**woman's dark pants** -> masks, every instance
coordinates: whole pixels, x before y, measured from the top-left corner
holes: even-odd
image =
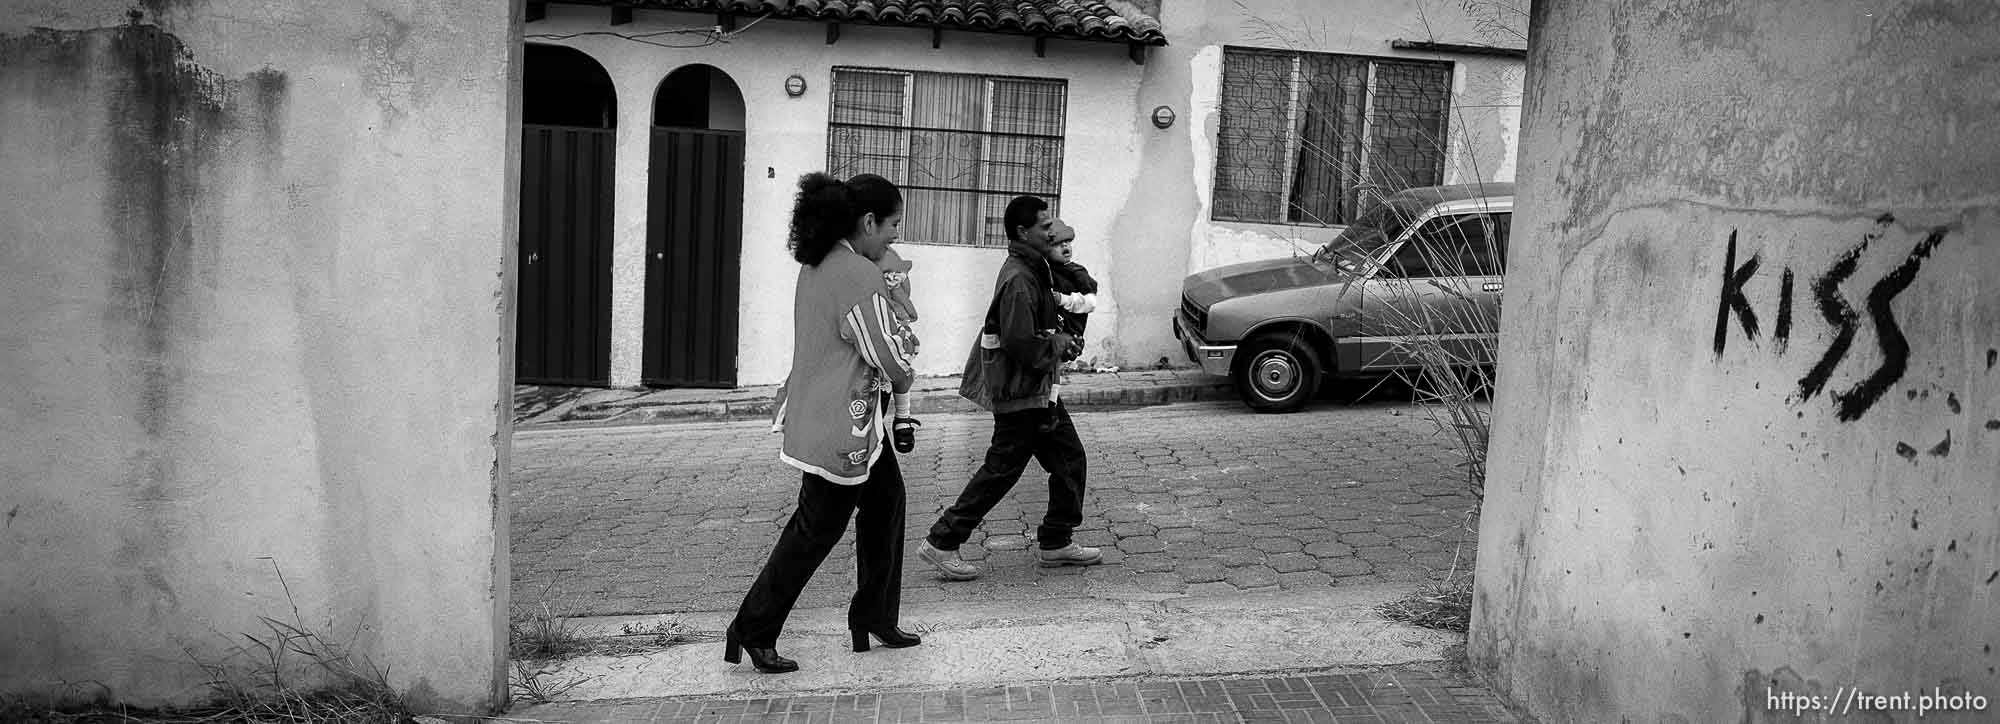
[[[804,473],[797,506],[764,567],[746,595],[732,624],[743,647],[774,648],[785,622],[810,578],[845,533],[849,516],[855,519],[858,588],[850,604],[848,618],[850,629],[881,630],[897,625],[899,614],[905,519],[905,485],[894,452],[885,446],[861,485],[837,485],[811,473]]]

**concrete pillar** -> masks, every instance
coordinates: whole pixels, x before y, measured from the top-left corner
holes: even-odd
[[[509,0],[424,0],[372,5],[281,0],[142,3],[105,0],[26,0],[0,22],[0,293],[0,573],[0,693],[98,696],[144,707],[205,699],[206,663],[248,674],[245,634],[276,641],[263,616],[321,635],[360,665],[379,666],[414,705],[433,711],[484,712],[504,703],[507,590],[504,485],[509,431],[521,8]]]
[[[2000,403],[2000,61],[2000,7],[1984,1],[1535,2],[1522,149],[1470,648],[1475,669],[1544,722],[1792,722],[1798,702],[1866,694],[1961,694],[1924,721],[1993,721],[2000,698]],[[1916,716],[1914,696],[1889,711],[1899,722]]]

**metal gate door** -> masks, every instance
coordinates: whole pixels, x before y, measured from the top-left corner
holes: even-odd
[[[613,130],[524,124],[521,175],[519,274],[517,309],[516,380],[522,383],[603,386],[609,382],[611,237],[613,205]]]
[[[653,386],[735,387],[744,136],[743,132],[655,127],[652,132],[648,217],[645,334],[642,382]]]

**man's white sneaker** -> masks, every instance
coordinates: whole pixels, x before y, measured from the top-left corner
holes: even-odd
[[[1051,550],[1043,549],[1037,551],[1039,564],[1044,567],[1075,566],[1084,566],[1097,565],[1103,561],[1101,549],[1082,546],[1073,542],[1065,547]]]
[[[957,581],[966,581],[976,579],[980,572],[977,567],[959,558],[957,551],[946,551],[933,547],[927,540],[920,543],[918,549],[918,557],[930,564],[947,579]]]

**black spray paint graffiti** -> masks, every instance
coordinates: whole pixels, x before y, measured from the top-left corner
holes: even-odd
[[[1910,345],[1893,313],[1891,302],[1910,286],[1923,264],[1949,232],[1945,227],[1934,227],[1897,267],[1872,285],[1864,303],[1884,360],[1866,378],[1845,390],[1831,393],[1840,421],[1858,421],[1906,372],[1910,354]],[[1826,273],[1810,283],[1811,294],[1821,317],[1836,331],[1833,339],[1812,368],[1800,379],[1796,400],[1802,402],[1821,394],[1832,375],[1850,351],[1860,326],[1861,312],[1840,292],[1840,286],[1855,274],[1861,257],[1870,245],[1880,240],[1895,220],[1891,214],[1876,218],[1875,227],[1857,246],[1840,255]],[[1756,340],[1759,329],[1758,317],[1743,289],[1760,268],[1761,256],[1753,254],[1739,266],[1737,262],[1737,232],[1732,229],[1727,245],[1713,347],[1717,357],[1725,351],[1732,313],[1747,339]],[[1776,351],[1782,355],[1787,348],[1791,331],[1794,276],[1789,266],[1781,271],[1778,307],[1773,338]]]
[[[1735,265],[1737,232],[1732,230],[1729,237],[1724,266],[1724,278],[1714,340],[1714,348],[1717,355],[1721,355],[1726,347],[1729,315],[1732,311],[1736,314],[1746,336],[1753,340],[1757,337],[1758,323],[1756,315],[1743,291],[1744,284],[1756,273],[1761,261],[1757,255],[1752,255],[1740,268]]]

